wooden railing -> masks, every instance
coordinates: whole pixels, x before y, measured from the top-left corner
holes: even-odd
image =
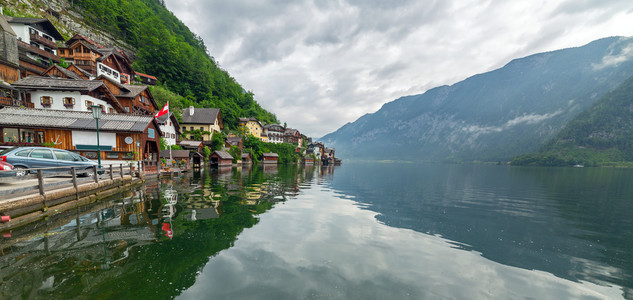
[[[25,169],[29,172],[26,176],[6,177],[0,178],[5,182],[24,182],[24,184],[20,184],[15,188],[4,190],[0,190],[0,199],[6,199],[11,197],[29,195],[29,194],[38,193],[43,197],[45,206],[47,192],[57,189],[73,186],[78,196],[79,191],[78,186],[86,183],[93,182],[97,183],[102,180],[113,180],[116,178],[122,178],[126,175],[135,176],[141,176],[144,171],[144,166],[140,161],[134,163],[102,166],[100,169],[96,166],[85,169],[78,170],[77,167],[59,167],[43,168]],[[79,179],[79,175],[84,175],[85,177]],[[134,172],[137,167],[138,172]],[[37,179],[37,184],[34,180],[33,179]],[[27,181],[32,180],[32,183]]]
[[[31,33],[30,36],[30,40],[38,43],[43,44],[53,49],[58,49],[58,47],[56,43],[51,40],[47,39],[42,36],[38,34]]]

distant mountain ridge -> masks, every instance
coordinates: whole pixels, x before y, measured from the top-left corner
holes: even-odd
[[[610,37],[594,41],[584,46],[536,54],[523,58],[513,60],[502,68],[470,77],[451,86],[440,86],[422,94],[403,97],[388,103],[375,113],[365,115],[320,139],[337,148],[337,156],[345,158],[402,160],[451,161],[505,161],[515,156],[535,151],[547,141],[555,136],[570,120],[593,104],[602,96],[633,75],[633,39],[626,37]]]

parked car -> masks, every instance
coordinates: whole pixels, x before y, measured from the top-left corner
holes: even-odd
[[[55,148],[39,147],[14,147],[0,152],[0,161],[8,162],[13,166],[17,176],[23,176],[29,173],[27,169],[42,168],[48,168],[42,171],[49,172],[61,172],[68,171],[70,167],[76,167],[77,175],[90,176],[94,175],[94,167],[97,163],[89,159],[69,151]]]
[[[14,171],[14,167],[10,164],[6,162],[2,161],[0,161],[0,177],[14,177],[16,176],[16,172]]]

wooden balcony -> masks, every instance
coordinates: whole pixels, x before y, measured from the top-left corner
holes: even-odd
[[[41,44],[53,49],[57,50],[58,48],[57,44],[51,40],[47,39],[42,36],[38,34],[31,33],[30,36],[31,41]]]
[[[60,60],[58,56],[52,53],[50,53],[41,49],[26,43],[22,41],[18,41],[18,47],[22,48],[29,52],[34,53],[41,56],[52,60],[55,62],[59,62]]]

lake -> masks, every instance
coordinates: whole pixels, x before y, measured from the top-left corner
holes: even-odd
[[[485,165],[367,163],[347,163],[338,167],[265,166],[203,170],[168,179],[149,181],[143,186],[92,205],[63,212],[41,222],[3,233],[0,242],[0,299],[14,298],[290,299],[633,299],[633,170],[601,168],[532,168]]]

